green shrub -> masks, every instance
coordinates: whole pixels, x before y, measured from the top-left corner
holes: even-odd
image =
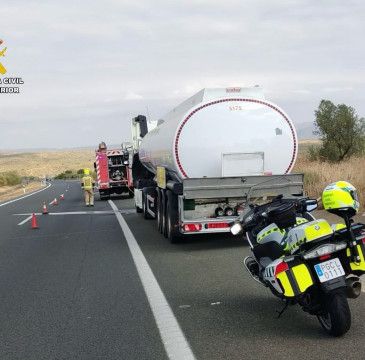
[[[320,152],[321,148],[319,146],[315,146],[313,145],[308,148],[307,157],[309,161],[316,161],[320,160]]]
[[[82,177],[82,173],[81,175],[78,170],[76,174],[73,170],[66,170],[66,171],[55,176],[55,179],[63,180],[72,179],[80,179]]]
[[[2,172],[4,173],[0,173],[0,186],[12,186],[21,184],[22,178],[15,172]]]

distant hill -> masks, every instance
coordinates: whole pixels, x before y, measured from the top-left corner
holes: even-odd
[[[0,153],[0,166],[1,172],[16,172],[23,177],[37,177],[41,178],[45,176],[45,174],[51,174],[53,177],[67,170],[71,170],[76,171],[87,168],[93,171],[93,164],[95,160],[95,152],[91,149],[46,150],[36,151],[33,150],[29,152],[14,152]]]
[[[297,134],[299,140],[312,139],[318,139],[318,135],[314,135],[313,132],[316,130],[314,124],[311,122],[306,122],[304,123],[300,123],[294,124],[295,128],[296,128]]]
[[[10,149],[12,150],[6,149],[1,149],[0,147],[0,153],[17,153],[22,152],[26,153],[31,152],[43,152],[54,151],[75,150],[90,150],[94,155],[94,151],[99,147],[94,145],[94,146],[75,147],[55,148],[24,148]],[[117,145],[107,145],[108,149],[119,149],[121,148],[121,144]]]

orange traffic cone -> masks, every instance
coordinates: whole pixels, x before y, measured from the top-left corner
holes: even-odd
[[[48,214],[48,212],[46,206],[46,202],[43,202],[43,207],[42,214]]]
[[[58,205],[57,197],[56,199],[55,197],[53,204],[54,205]]]
[[[34,229],[38,229],[37,223],[36,221],[36,217],[34,213],[32,215],[32,223],[31,228]]]
[[[60,199],[63,200],[64,200],[64,194],[61,194]]]

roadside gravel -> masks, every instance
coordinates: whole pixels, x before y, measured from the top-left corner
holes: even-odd
[[[30,193],[39,189],[43,187],[42,186],[40,182],[32,182],[23,187],[23,185],[9,186],[0,187],[0,203],[22,196],[22,195]]]

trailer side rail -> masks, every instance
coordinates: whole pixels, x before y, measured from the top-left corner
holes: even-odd
[[[189,178],[183,180],[183,193],[185,199],[195,199],[202,198],[206,199],[221,198],[246,198],[248,201],[251,197],[264,196],[275,196],[281,194],[285,196],[303,193],[303,174],[284,174],[286,175],[246,176],[222,178]]]

